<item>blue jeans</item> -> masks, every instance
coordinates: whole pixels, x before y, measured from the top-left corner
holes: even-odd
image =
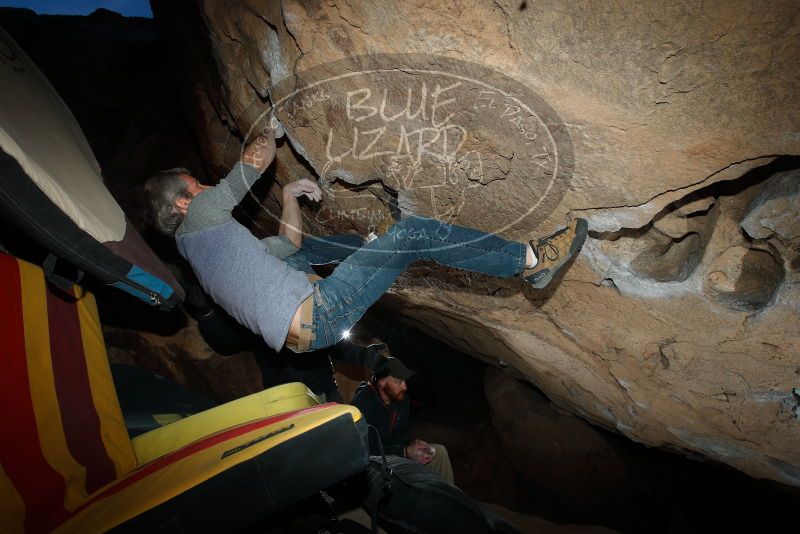
[[[363,245],[363,239],[357,235],[344,234],[335,236],[321,237],[303,237],[302,249],[284,260],[293,268],[313,275],[312,265],[323,265],[341,262]]]
[[[350,254],[327,278],[314,282],[314,310],[312,324],[300,327],[313,329],[314,337],[310,350],[317,350],[336,344],[377,300],[383,295],[409,264],[417,260],[432,260],[442,265],[500,277],[510,277],[523,271],[526,259],[526,245],[506,240],[496,235],[416,216],[403,219],[391,227],[388,232]]]

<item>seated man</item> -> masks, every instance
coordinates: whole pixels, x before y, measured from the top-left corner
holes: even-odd
[[[242,159],[216,187],[205,186],[181,169],[160,173],[148,180],[145,186],[149,220],[162,232],[175,237],[179,253],[189,262],[206,293],[232,317],[258,335],[276,352],[287,346],[296,353],[330,347],[349,335],[350,329],[413,261],[424,259],[431,260],[443,265],[501,277],[521,276],[535,288],[544,288],[582,245],[587,234],[587,222],[580,218],[549,237],[525,243],[509,241],[496,235],[417,216],[405,217],[389,228],[388,232],[353,252],[324,280],[311,281],[306,274],[267,252],[265,244],[232,217],[232,211],[275,157],[275,131],[270,131],[246,147]],[[310,179],[300,179],[283,187],[280,233],[298,251],[302,245],[302,217],[297,198],[303,195],[314,201],[321,201],[323,191]]]
[[[389,357],[384,370],[376,373],[370,381],[361,384],[355,394],[351,403],[361,411],[369,425],[375,427],[379,435],[384,454],[402,456],[413,460],[428,467],[448,483],[454,484],[453,472],[446,448],[440,444],[431,444],[419,439],[410,440],[410,405],[406,395],[407,387],[404,381],[413,374],[398,359]],[[382,453],[374,432],[369,432],[370,454],[376,456]]]

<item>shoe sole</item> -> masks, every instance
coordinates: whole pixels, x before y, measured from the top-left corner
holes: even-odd
[[[582,246],[588,234],[588,222],[584,219],[579,219],[576,225],[575,235],[569,249],[568,255],[561,261],[543,277],[535,282],[531,282],[527,277],[526,280],[536,289],[543,289],[548,285],[555,275],[575,254]]]

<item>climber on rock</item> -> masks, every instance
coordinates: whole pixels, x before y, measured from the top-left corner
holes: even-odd
[[[432,260],[442,265],[500,277],[520,276],[535,288],[543,289],[583,244],[587,231],[586,220],[578,219],[548,237],[524,243],[506,240],[497,235],[418,216],[404,217],[390,227],[386,233],[353,252],[325,279],[311,281],[308,275],[268,252],[267,246],[233,218],[232,211],[271,163],[275,155],[275,130],[268,130],[245,148],[241,159],[217,186],[202,185],[184,169],[164,171],[149,179],[145,185],[148,219],[160,232],[175,237],[178,251],[190,264],[207,294],[239,322],[264,339],[277,352],[285,346],[298,353],[330,346],[349,335],[350,329],[389,288],[405,269],[416,260]],[[282,212],[278,238],[291,253],[302,246],[302,221],[298,197],[305,196],[314,201],[320,201],[323,193],[313,180],[301,179],[286,185],[282,193]]]

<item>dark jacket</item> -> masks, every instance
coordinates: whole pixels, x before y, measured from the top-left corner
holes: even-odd
[[[405,456],[405,448],[410,441],[410,404],[407,396],[402,402],[385,405],[374,383],[363,382],[359,387],[354,396],[352,402],[363,414],[367,423],[377,429],[385,454],[390,455]],[[380,449],[374,432],[370,430],[369,435],[370,455],[380,455]]]

